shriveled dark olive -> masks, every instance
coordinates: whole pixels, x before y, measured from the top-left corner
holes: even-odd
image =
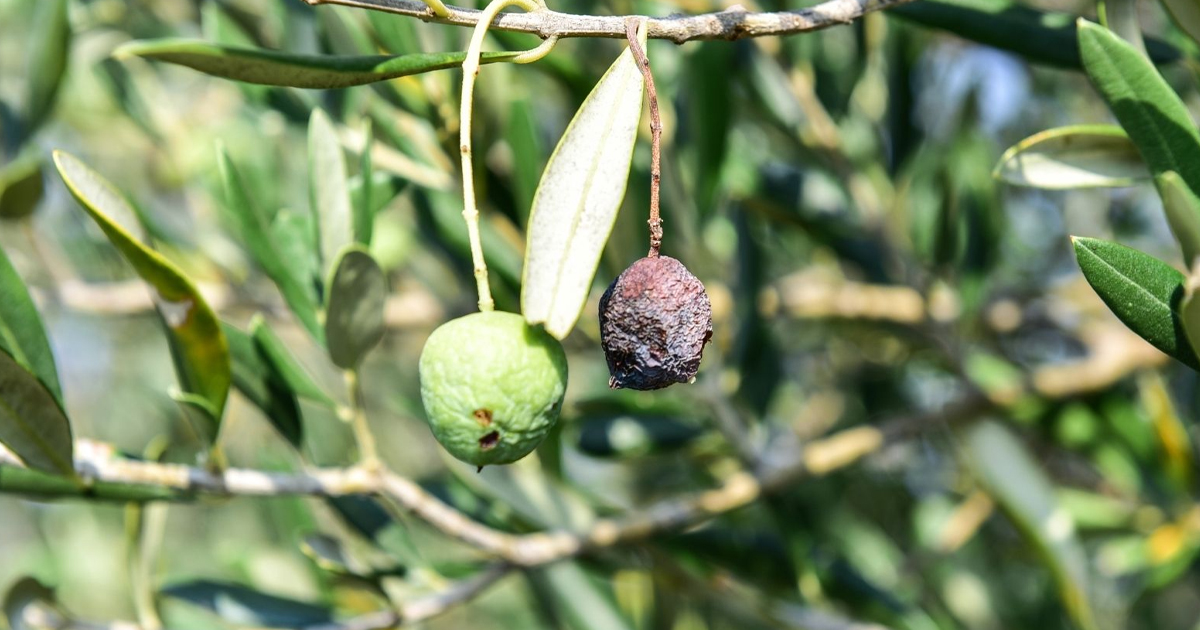
[[[712,337],[711,305],[702,283],[677,260],[663,255],[639,259],[619,275],[602,296],[599,307],[601,339],[610,373],[609,387],[642,390],[661,389],[672,384],[692,381],[698,372],[704,346]]]

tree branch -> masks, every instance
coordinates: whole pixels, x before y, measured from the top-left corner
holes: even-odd
[[[721,12],[698,15],[648,18],[648,38],[669,40],[679,44],[695,40],[734,40],[751,37],[778,36],[812,31],[849,23],[867,13],[906,3],[912,0],[828,0],[813,7],[791,11],[755,13],[736,6]],[[569,14],[548,10],[529,13],[501,13],[490,28],[535,34],[544,39],[551,37],[595,37],[625,39],[625,25],[628,18],[641,16],[597,16]],[[471,27],[479,21],[480,10],[448,6],[446,15],[438,16],[420,0],[300,0],[310,5],[332,4],[380,11],[417,18],[429,22]]]

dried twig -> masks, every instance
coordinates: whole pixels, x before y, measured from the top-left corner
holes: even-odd
[[[637,32],[642,21],[636,18],[630,18],[626,24],[626,34],[630,51],[644,78],[651,119],[650,126],[652,138],[650,200],[648,225],[650,233],[650,244],[649,257],[659,256],[663,233],[660,209],[661,167],[661,145],[662,125],[656,89],[648,57],[639,42]]]
[[[812,31],[849,23],[867,13],[906,3],[912,0],[829,0],[810,8],[779,12],[749,12],[739,6],[721,12],[698,15],[649,18],[642,16],[598,16],[569,14],[546,10],[529,13],[506,13],[499,15],[492,25],[493,29],[531,33],[545,39],[551,37],[585,37],[626,38],[626,22],[631,18],[648,19],[648,37],[682,43],[695,40],[735,40],[749,37],[780,36]],[[425,3],[418,0],[301,0],[310,5],[333,4],[381,11],[418,18],[425,21],[460,26],[473,27],[480,19],[481,11],[447,5],[445,15],[436,15]]]

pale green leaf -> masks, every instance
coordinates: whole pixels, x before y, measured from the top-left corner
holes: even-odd
[[[1009,148],[1001,157],[993,173],[995,177],[1009,184],[1047,189],[1064,189],[1130,186],[1139,180],[1149,178],[1150,174],[1137,148],[1120,127],[1109,125],[1079,125],[1051,129],[1032,135]]]
[[[379,55],[357,56],[303,55],[270,50],[221,45],[198,40],[178,39],[161,39],[130,42],[117,48],[113,54],[118,58],[136,56],[185,66],[213,76],[264,85],[317,89],[340,88],[367,84],[435,70],[460,67],[465,57],[465,52],[424,53],[399,56]],[[510,61],[516,52],[484,53],[482,63]]]
[[[54,153],[54,161],[63,180],[72,194],[139,275],[153,290],[157,310],[168,332],[168,340],[182,389],[206,400],[218,421],[223,411],[231,381],[228,345],[215,314],[189,279],[172,263],[144,243],[136,235],[136,216],[129,204],[109,182],[71,155],[58,151]]]
[[[344,247],[354,241],[355,221],[347,182],[345,157],[334,126],[326,113],[320,109],[315,109],[310,119],[308,139],[310,197],[313,210],[318,220],[318,252],[324,268],[328,270]]]
[[[37,14],[31,35],[26,73],[27,87],[25,109],[26,134],[31,134],[51,114],[70,56],[71,33],[67,0],[41,0],[32,8]]]
[[[1168,222],[1182,249],[1185,261],[1191,266],[1200,254],[1200,200],[1174,171],[1168,171],[1155,178],[1155,183],[1163,203]]]
[[[604,246],[610,234],[625,194],[642,106],[644,88],[643,79],[630,51],[625,50],[596,85],[572,120],[549,161],[535,194],[529,224],[521,301],[523,314],[530,324],[542,324],[551,335],[561,340],[572,330],[586,302]]]
[[[350,245],[337,256],[327,287],[325,334],[326,343],[332,362],[343,369],[355,369],[367,352],[381,341],[384,330],[384,312],[387,293],[386,277],[371,255],[359,245]]]

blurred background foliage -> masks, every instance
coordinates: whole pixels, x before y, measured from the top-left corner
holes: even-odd
[[[617,273],[645,251],[650,149],[643,129],[625,202],[582,321],[566,343],[572,376],[562,422],[534,459],[479,475],[445,456],[422,421],[415,359],[434,326],[472,310],[475,300],[457,179],[458,71],[442,71],[344,90],[301,90],[237,84],[175,66],[110,56],[125,41],[184,36],[309,54],[395,54],[465,49],[469,30],[347,8],[309,7],[295,0],[0,0],[0,244],[35,294],[53,345],[76,435],[105,441],[134,456],[186,429],[168,392],[176,381],[144,287],[53,175],[48,153],[59,148],[79,156],[131,195],[158,248],[196,280],[222,318],[243,329],[261,312],[326,391],[341,392],[340,375],[309,340],[241,242],[224,200],[214,147],[219,140],[237,160],[255,203],[309,222],[305,128],[313,107],[328,110],[350,155],[362,152],[364,124],[373,125],[374,254],[389,276],[388,335],[363,367],[368,409],[386,463],[479,520],[516,532],[574,523],[715,484],[738,466],[736,442],[787,443],[907,416],[924,423],[857,465],[812,479],[696,529],[511,577],[479,599],[425,625],[431,628],[859,628],[871,623],[897,628],[1196,628],[1200,612],[1200,511],[1195,501],[1194,418],[1200,398],[1196,373],[1166,359],[1123,328],[1083,282],[1067,234],[1115,239],[1180,265],[1153,186],[1061,192],[1009,187],[991,177],[1002,150],[1038,130],[1112,118],[1079,69],[1072,16],[1095,14],[1092,2],[921,1],[844,26],[788,38],[648,45],[663,108],[665,249],[705,281],[713,302],[716,333],[696,384],[653,393],[608,391],[594,302]],[[299,626],[377,607],[381,597],[428,592],[481,562],[479,554],[367,499],[213,499],[130,514],[122,506],[70,501],[42,503],[0,494],[0,585],[29,574],[54,587],[65,607],[87,619],[135,618],[131,522],[162,536],[151,580],[163,586],[166,627]],[[498,308],[517,311],[525,221],[541,169],[575,110],[622,46],[616,40],[568,39],[533,66],[489,65],[480,74],[474,128],[485,241]],[[302,402],[305,441],[296,452],[243,397],[233,395],[220,436],[231,465],[282,470],[347,462],[354,438],[329,406]],[[1157,4],[1141,3],[1140,18],[1161,72],[1195,110],[1197,49]],[[723,9],[720,4],[575,0],[554,10],[661,15]],[[978,390],[988,399],[958,419],[938,410]],[[492,49],[529,47],[532,36],[491,33]],[[796,8],[769,1],[744,4],[750,11]],[[55,6],[67,7],[70,30],[55,27]]]

